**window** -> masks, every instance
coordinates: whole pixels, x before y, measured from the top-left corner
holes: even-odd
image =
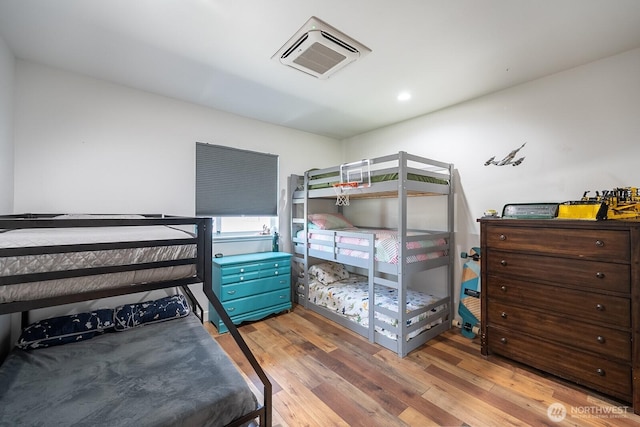
[[[214,230],[219,233],[259,233],[266,229],[271,230],[276,225],[278,194],[278,156],[211,144],[196,143],[196,215],[214,217]]]
[[[254,234],[263,234],[268,235],[273,233],[274,229],[277,225],[277,217],[214,217],[214,231],[217,233],[228,233],[245,234],[249,233]]]

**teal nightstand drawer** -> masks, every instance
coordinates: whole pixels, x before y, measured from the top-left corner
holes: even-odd
[[[278,260],[274,260],[267,262],[260,263],[260,268],[261,270],[270,269],[290,269],[291,265],[290,260],[288,259],[280,259]]]
[[[254,295],[281,289],[285,289],[289,293],[291,279],[290,274],[284,274],[280,276],[272,276],[265,278],[239,283],[236,283],[222,286],[220,298],[223,302],[235,299]]]
[[[259,277],[281,276],[286,275],[290,275],[291,271],[290,267],[284,267],[282,268],[271,268],[263,270],[260,270],[259,275]]]
[[[240,274],[260,270],[262,264],[258,263],[244,263],[246,264],[230,265],[226,265],[221,268],[221,273],[223,276]]]
[[[231,317],[265,308],[271,306],[281,304],[290,301],[290,289],[284,289],[247,297],[237,299],[222,303],[229,316]]]
[[[256,279],[261,277],[260,271],[256,270],[257,271],[251,271],[243,273],[233,274],[227,275],[223,275],[221,279],[221,284],[224,285],[233,283],[244,282]]]

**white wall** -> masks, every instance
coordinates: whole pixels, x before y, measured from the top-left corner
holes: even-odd
[[[0,214],[8,214],[13,213],[13,200],[14,190],[13,186],[14,178],[14,162],[13,125],[14,77],[15,62],[14,58],[1,36],[0,38]]]
[[[319,165],[328,166],[339,163],[342,158],[341,143],[336,140],[290,129],[191,104],[25,61],[18,59],[16,66],[15,141],[15,212],[154,213],[193,215],[195,211],[195,142],[206,142],[279,155],[281,197],[279,207],[282,242],[289,242],[288,204],[286,194],[288,176]],[[215,248],[215,252],[236,253],[256,251],[256,242],[250,242],[245,247]],[[227,185],[233,186],[247,171],[238,171],[238,175],[229,177]],[[269,251],[272,244],[269,240],[265,246]]]
[[[341,162],[342,155],[339,141],[262,122],[39,65],[18,59],[17,68],[15,127],[15,212],[157,213],[193,215],[195,210],[195,141],[278,154],[280,159],[280,228],[284,241],[288,226],[288,206],[285,194],[288,176],[321,164],[327,166]],[[238,175],[230,177],[227,184],[233,186],[234,180],[241,180],[243,171],[238,171]]]
[[[13,144],[13,92],[15,59],[0,36],[0,214],[8,214],[13,213]],[[9,350],[10,317],[4,314],[0,319],[0,361],[2,361]]]
[[[476,221],[488,209],[501,210],[504,204],[512,202],[559,202],[579,199],[586,190],[595,191],[617,187],[640,186],[640,48],[483,97],[457,106],[345,140],[345,161],[403,151],[453,163],[459,175],[456,192],[456,240],[458,253],[479,244],[479,226]],[[527,157],[520,166],[484,166],[484,162],[494,155],[501,158],[526,141],[526,145],[518,154]]]

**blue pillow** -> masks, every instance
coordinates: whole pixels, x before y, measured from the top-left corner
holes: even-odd
[[[134,304],[127,304],[116,308],[114,314],[115,330],[120,331],[146,324],[159,322],[187,316],[190,312],[190,308],[188,303],[183,295],[179,294],[152,301],[150,301]]]
[[[89,339],[114,327],[112,309],[99,309],[95,311],[63,316],[41,320],[30,325],[23,330],[16,346],[23,349],[31,349],[42,348],[65,344]]]

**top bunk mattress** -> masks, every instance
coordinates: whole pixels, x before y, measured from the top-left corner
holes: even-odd
[[[362,197],[398,197],[400,187],[406,190],[406,194],[411,196],[442,195],[452,195],[451,184],[454,165],[403,152],[399,152],[393,155],[383,156],[321,169],[313,168],[304,173],[305,178],[295,175],[292,184],[295,189],[293,198],[326,198],[335,197],[334,184],[350,182],[359,184],[349,189],[350,196],[355,198]]]
[[[16,276],[104,267],[122,266],[190,259],[196,256],[197,249],[196,244],[170,244],[166,241],[181,239],[194,239],[193,234],[170,226],[155,225],[149,226],[46,228],[32,228],[9,230],[0,230],[0,250],[9,255],[0,256],[0,277]],[[195,264],[185,264],[159,268],[137,269],[104,274],[92,274],[79,277],[34,281],[0,286],[0,303],[45,298],[142,283],[170,280],[192,277],[196,274]],[[148,242],[127,248],[91,250],[74,250],[72,245],[90,245],[116,243],[120,242]],[[11,249],[33,248],[33,253],[13,255]]]
[[[412,181],[445,185],[448,185],[449,181],[442,179],[430,176],[413,173],[408,173],[406,178]],[[315,179],[326,178],[337,178],[331,182],[309,185],[309,190],[328,188],[332,188],[334,182],[339,182],[340,175],[339,171],[338,172],[330,173],[314,176]],[[397,173],[383,173],[385,174],[371,175],[371,182],[372,184],[385,182],[398,180],[399,174]]]
[[[86,341],[28,351],[15,349],[9,355],[0,369],[0,425],[32,425],[63,426],[76,425],[99,426],[172,426],[183,425],[212,426],[223,425],[257,408],[257,401],[245,380],[220,346],[206,331],[193,314],[187,317],[105,334]]]

